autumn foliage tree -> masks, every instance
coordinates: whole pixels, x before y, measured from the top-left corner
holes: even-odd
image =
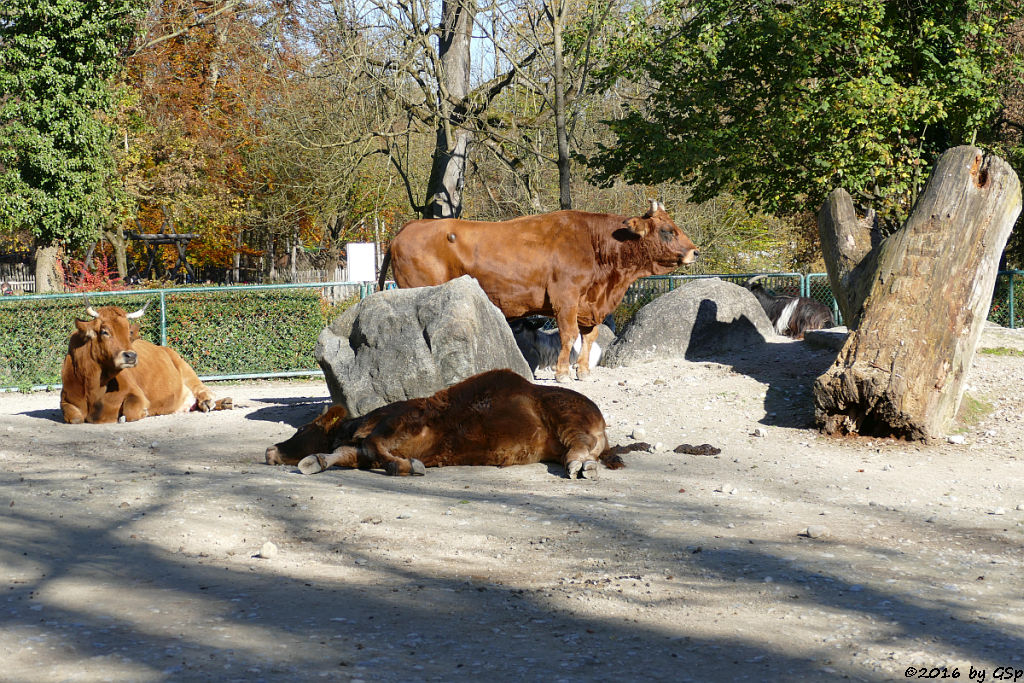
[[[246,249],[241,235],[250,222],[251,184],[242,152],[258,132],[259,123],[252,114],[251,103],[265,92],[264,70],[265,54],[260,47],[262,35],[256,20],[232,0],[210,3],[203,0],[157,0],[152,3],[136,49],[128,61],[125,82],[133,94],[124,101],[118,120],[121,130],[118,159],[125,188],[134,201],[134,209],[124,214],[115,241],[127,230],[156,233],[166,221],[182,232],[197,233],[202,237],[189,245],[189,261],[196,265],[229,266],[236,251]]]

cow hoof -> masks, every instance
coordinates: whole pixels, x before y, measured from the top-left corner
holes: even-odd
[[[126,416],[122,415],[120,417],[119,415],[117,422],[122,424],[126,422],[127,420]]]
[[[582,469],[580,473],[581,478],[596,480],[598,477],[599,471],[598,462],[590,460],[583,463]]]
[[[566,467],[568,478],[575,479],[577,475],[581,470],[583,466],[583,462],[578,460],[574,460],[567,463]]]
[[[212,411],[215,407],[215,402],[211,399],[206,399],[197,402],[197,409],[201,412],[207,413]]]
[[[299,461],[298,468],[302,474],[308,475],[320,473],[327,469],[327,464],[322,454],[314,454],[306,457]]]
[[[216,410],[233,410],[233,398],[227,397],[216,401],[215,406]]]
[[[268,465],[278,465],[283,464],[278,450],[276,446],[269,446],[265,453],[265,463]]]
[[[555,377],[555,381],[561,383],[567,383],[571,381],[571,375],[567,372],[565,373],[556,373]]]
[[[385,472],[390,476],[413,475],[425,476],[425,467],[421,461],[413,458],[408,460],[409,466],[408,471],[403,471],[401,461],[390,461],[385,466]]]

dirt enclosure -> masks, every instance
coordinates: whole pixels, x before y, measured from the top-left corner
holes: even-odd
[[[811,426],[810,385],[835,354],[781,338],[761,348],[709,362],[668,361],[627,369],[597,368],[592,381],[573,384],[603,408],[613,443],[650,442],[653,451],[626,454],[627,469],[602,472],[598,481],[570,481],[554,466],[434,469],[418,478],[390,478],[378,472],[337,471],[306,477],[293,468],[263,466],[263,450],[318,413],[328,400],[323,381],[214,385],[240,407],[230,412],[150,418],[137,423],[105,426],[62,424],[55,393],[0,395],[0,555],[4,588],[0,609],[0,679],[7,681],[673,681],[800,681],[944,678],[1006,680],[1024,669],[1024,486],[1021,469],[1024,356],[978,354],[968,381],[972,421],[959,432],[964,442],[925,444],[821,437]],[[716,445],[718,456],[675,454],[681,443]],[[1016,333],[986,338],[988,347],[1024,348]]]

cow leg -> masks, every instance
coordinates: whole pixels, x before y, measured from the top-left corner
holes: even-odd
[[[555,379],[559,382],[566,382],[570,380],[570,362],[572,346],[579,334],[577,318],[578,305],[574,304],[566,307],[560,307],[555,310],[561,344],[561,347],[555,367]]]
[[[62,401],[61,406],[62,411],[65,422],[71,424],[80,424],[84,422],[86,417],[82,410],[77,406],[71,403]]]
[[[168,347],[163,347],[180,374],[183,383],[191,392],[195,399],[194,409],[204,413],[214,410],[232,409],[233,403],[229,397],[218,401],[212,391],[202,383],[198,376],[188,363],[183,360],[174,350]]]
[[[307,456],[298,462],[299,471],[307,475],[320,473],[332,466],[349,467],[353,468],[357,466],[358,460],[358,448],[351,446],[343,446],[328,454],[317,453]]]
[[[564,438],[568,449],[564,457],[564,465],[570,479],[575,479],[578,474],[581,478],[596,479],[598,474],[598,456],[603,450],[605,440],[586,433],[576,433]]]
[[[389,440],[375,435],[366,438],[362,445],[365,451],[364,455],[369,459],[373,459],[373,464],[384,469],[386,473],[393,476],[400,475],[425,475],[425,466],[420,460],[413,458],[404,458],[393,454],[387,444]]]
[[[595,326],[591,328],[580,327],[582,340],[581,347],[577,361],[577,377],[581,380],[588,378],[590,371],[590,353],[594,342],[597,338],[599,333],[599,328]]]
[[[598,463],[599,457],[607,447],[607,438],[602,420],[599,413],[590,414],[586,407],[577,402],[558,402],[549,406],[553,425],[559,440],[567,448],[562,460],[569,478],[574,479],[578,474],[581,478],[596,479],[598,474]]]
[[[130,421],[136,421],[148,416],[149,401],[140,394],[122,391],[103,393],[91,401],[87,421],[96,424],[100,424]]]
[[[148,416],[149,401],[144,397],[135,393],[126,395],[121,406],[121,414],[127,422],[135,421],[144,418]]]

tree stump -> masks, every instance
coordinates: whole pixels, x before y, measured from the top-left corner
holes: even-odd
[[[959,408],[966,371],[969,367],[990,306],[1000,256],[1021,207],[1020,181],[1008,164],[971,146],[949,149],[940,158],[913,212],[902,228],[872,248],[857,224],[849,194],[834,192],[823,206],[819,221],[830,278],[844,316],[853,329],[832,367],[814,383],[815,417],[826,433],[886,436],[921,439],[939,436]]]

